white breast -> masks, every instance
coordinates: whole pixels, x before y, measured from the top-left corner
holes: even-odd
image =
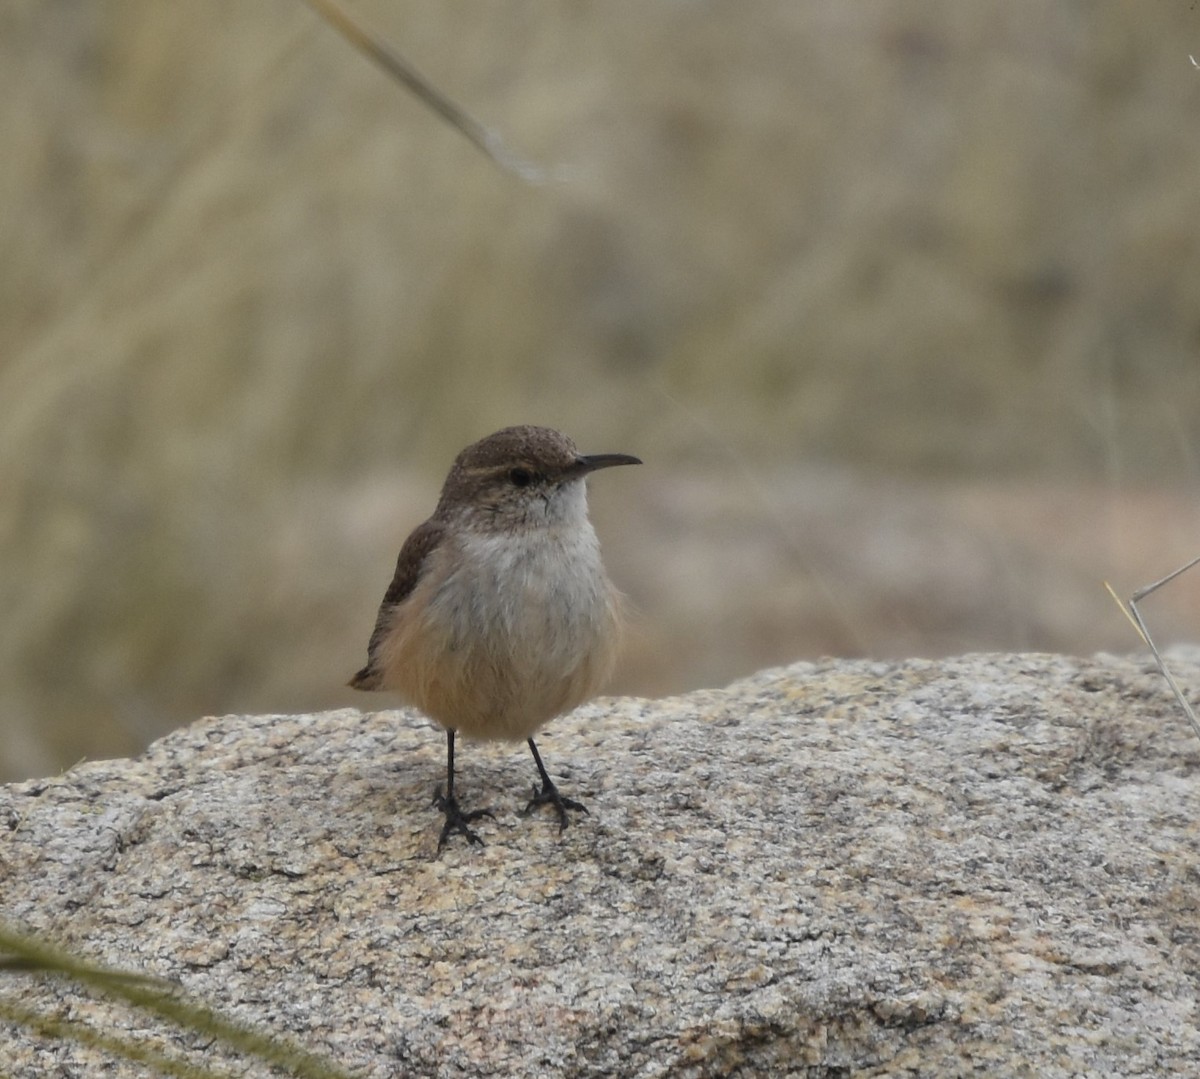
[[[608,628],[611,589],[602,565],[596,535],[587,521],[566,533],[541,529],[515,534],[470,535],[459,544],[463,562],[432,598],[432,607],[453,626],[451,647],[468,650],[484,645],[494,659],[537,671],[541,677],[565,677],[579,662],[581,656],[595,646],[596,637]]]
[[[414,594],[416,620],[391,664],[394,685],[440,724],[476,737],[524,739],[549,720],[593,695],[610,672],[617,638],[616,595],[604,572],[594,531],[585,516],[564,526],[532,528],[510,532],[459,532],[439,572]]]

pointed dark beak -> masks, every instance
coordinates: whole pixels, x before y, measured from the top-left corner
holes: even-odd
[[[622,465],[635,465],[643,463],[640,459],[634,456],[622,454],[579,455],[570,471],[578,475],[586,474],[600,469]]]

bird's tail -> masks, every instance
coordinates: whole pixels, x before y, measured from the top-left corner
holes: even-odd
[[[350,688],[366,691],[371,691],[379,689],[379,674],[368,664],[356,673],[347,684]]]

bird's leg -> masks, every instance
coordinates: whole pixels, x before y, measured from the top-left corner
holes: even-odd
[[[455,730],[447,729],[447,775],[446,792],[444,796],[440,786],[435,790],[433,804],[444,813],[445,821],[440,835],[438,847],[439,851],[444,847],[451,835],[455,833],[462,834],[472,844],[482,844],[482,839],[469,827],[469,823],[485,816],[494,819],[494,815],[488,808],[464,813],[459,806],[454,795],[454,752]]]
[[[522,813],[527,816],[535,807],[545,804],[552,804],[557,811],[560,827],[560,832],[566,828],[568,821],[566,810],[570,809],[587,813],[586,807],[578,801],[562,796],[551,779],[543,763],[533,738],[529,737],[528,743],[542,780],[540,789],[535,785],[533,789],[533,795]]]

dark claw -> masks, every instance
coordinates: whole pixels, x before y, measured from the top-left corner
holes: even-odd
[[[558,815],[560,829],[560,833],[566,828],[569,822],[566,810],[582,811],[585,815],[588,811],[583,804],[573,799],[562,796],[555,785],[550,781],[539,787],[535,784],[533,788],[533,795],[522,812],[523,817],[529,815],[536,807],[546,804],[550,804],[554,806]]]
[[[445,798],[440,785],[435,791],[432,804],[442,811],[446,818],[440,835],[438,847],[439,852],[444,848],[450,836],[457,833],[463,835],[469,843],[483,845],[483,841],[476,832],[469,827],[470,823],[483,817],[495,819],[492,811],[486,808],[463,813],[455,798]]]

